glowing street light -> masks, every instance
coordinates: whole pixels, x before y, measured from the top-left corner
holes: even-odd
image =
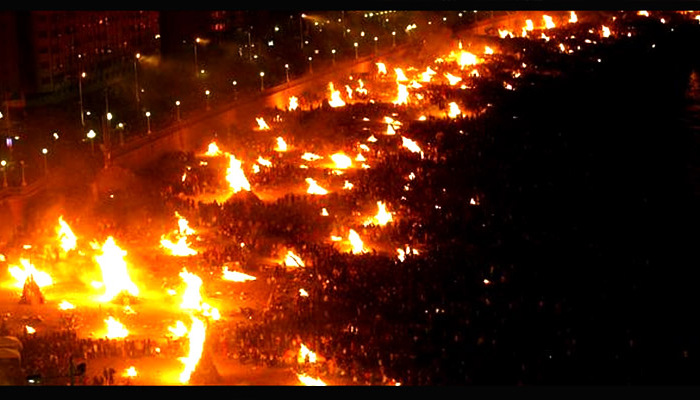
[[[310,56],[308,57],[309,65],[309,72],[312,73],[313,73],[312,66],[312,57]]]
[[[286,64],[283,66],[285,67],[286,81],[288,84],[289,82],[289,66],[290,65]]]
[[[395,47],[396,44],[395,43],[396,32],[394,31],[392,31],[392,47]]]
[[[197,51],[197,44],[200,43],[201,39],[200,38],[196,38],[193,43],[194,53],[194,59],[195,73],[195,77],[198,75],[199,67],[198,68]]]
[[[357,61],[358,57],[358,43],[356,42],[354,42],[355,54],[355,58]]]
[[[181,102],[178,100],[175,101],[176,109],[176,113],[177,121],[179,122],[181,120],[180,111],[180,106]]]
[[[375,36],[373,39],[374,39],[374,50],[375,54],[377,53],[378,37]]]
[[[261,81],[261,91],[264,91],[264,76],[265,74],[262,70],[259,75],[260,75]]]
[[[95,131],[91,129],[86,135],[89,140],[90,138],[91,148],[91,152],[94,153],[94,140],[96,136],[96,135]]]
[[[21,173],[21,184],[22,186],[26,186],[27,184],[25,178],[24,166],[25,164],[23,160],[20,161]]]
[[[41,151],[43,155],[44,173],[46,175],[48,171],[47,159],[48,149],[43,147]]]
[[[151,129],[150,118],[151,114],[150,111],[147,111],[145,114],[145,115],[147,118],[147,133],[149,134],[151,133]]]
[[[136,100],[137,104],[137,109],[139,108],[140,104],[139,84],[138,77],[138,62],[141,56],[139,52],[135,55],[134,64],[133,62],[134,67],[135,87]]]
[[[237,98],[237,82],[235,79],[232,83],[234,90],[234,100],[238,99]]]
[[[82,72],[79,79],[79,95],[80,99],[79,100],[80,108],[81,124],[84,128],[85,125],[84,116],[83,106],[82,85],[82,80],[86,77],[86,73]]]
[[[206,109],[209,110],[210,110],[210,102],[209,104],[210,93],[211,93],[209,89],[205,90],[206,102]]]
[[[1,160],[0,162],[0,166],[2,166],[3,174],[3,188],[9,187],[8,186],[8,185],[6,173],[7,164],[6,160]]]
[[[334,66],[335,64],[335,58],[336,50],[334,49],[331,50],[332,56],[332,60]]]

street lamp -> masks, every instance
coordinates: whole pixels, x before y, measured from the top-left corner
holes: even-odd
[[[333,48],[331,52],[332,54],[332,60],[334,66],[335,64],[335,58],[336,50],[334,49]]]
[[[20,161],[21,171],[21,184],[22,186],[26,186],[28,184],[26,184],[24,168],[24,161],[22,160]]]
[[[209,98],[211,91],[207,89],[206,91],[205,89],[206,103],[206,109],[209,110],[210,110],[210,107]]]
[[[301,49],[303,50],[304,45],[303,30],[303,18],[305,18],[307,16],[303,13],[302,13],[299,20],[300,22],[300,31]]]
[[[286,81],[288,84],[289,82],[289,66],[290,65],[286,64],[283,66],[285,67]]]
[[[0,166],[2,166],[3,172],[3,188],[9,187],[8,186],[8,185],[6,173],[7,163],[5,160],[1,160],[0,162]]]
[[[80,105],[81,124],[84,128],[85,125],[83,107],[82,85],[82,79],[86,77],[86,73],[82,72],[79,79],[79,97],[80,97],[79,101]]]
[[[358,57],[358,43],[356,42],[354,42],[355,54],[355,58],[357,61]]]
[[[42,151],[44,163],[44,174],[46,175],[48,171],[47,160],[48,149],[46,148],[42,148],[41,152]]]
[[[312,73],[313,73],[312,66],[312,57],[310,56],[308,57],[309,65],[309,72]]]
[[[180,110],[180,106],[181,102],[178,100],[175,101],[176,109],[176,116],[178,123],[181,119]]]
[[[134,60],[134,68],[135,86],[135,90],[137,106],[137,110],[139,108],[140,102],[139,86],[138,77],[138,70],[137,65],[139,60],[141,56],[140,53],[137,53]]]
[[[196,38],[194,42],[193,41],[194,55],[194,59],[195,73],[195,77],[197,76],[199,68],[198,66],[197,55],[197,43],[200,43],[200,38]]]
[[[146,111],[145,114],[145,115],[147,118],[147,133],[149,134],[151,133],[151,129],[150,118],[151,114],[150,111]]]
[[[238,99],[237,98],[237,81],[234,80],[232,83],[232,84],[234,88],[234,100]]]
[[[120,121],[117,125],[117,129],[119,130],[119,134],[120,146],[123,146],[124,144],[124,124],[121,122]]]
[[[264,91],[264,77],[265,73],[261,71],[260,73],[261,83],[261,91]]]
[[[375,55],[377,53],[378,37],[375,36],[374,39],[374,51]]]
[[[94,153],[94,140],[96,136],[96,135],[95,131],[91,129],[86,135],[89,140],[90,138],[91,148],[91,152]]]
[[[394,31],[392,31],[392,45],[394,48],[396,44],[395,43],[396,32]]]

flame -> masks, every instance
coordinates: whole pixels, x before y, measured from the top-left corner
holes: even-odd
[[[75,306],[65,300],[63,300],[58,306],[60,310],[64,310],[75,309]]]
[[[170,255],[182,257],[196,255],[197,251],[189,247],[186,236],[182,236],[178,238],[177,243],[174,243],[165,237],[161,237],[160,245],[169,251]]]
[[[449,102],[449,109],[448,116],[451,118],[455,118],[460,115],[462,113],[458,106],[455,102],[451,102],[450,104]]]
[[[241,272],[233,271],[229,271],[227,267],[223,267],[223,279],[226,280],[236,282],[243,282],[247,281],[256,280],[256,277]]]
[[[293,96],[292,95],[289,99],[289,104],[288,109],[291,111],[296,110],[298,107],[298,101],[297,97]]]
[[[458,63],[462,69],[466,66],[469,66],[478,64],[479,60],[478,60],[477,56],[471,53],[470,52],[462,51],[459,56]]]
[[[123,338],[128,336],[129,333],[122,323],[111,316],[103,321],[107,324],[107,332],[105,336],[109,339]]]
[[[307,161],[313,161],[324,158],[320,156],[313,153],[307,152],[300,157],[304,160]]]
[[[298,378],[300,382],[307,386],[327,386],[327,384],[321,380],[319,379],[312,378],[309,376],[305,374],[297,374]]]
[[[566,51],[565,47],[563,43],[561,43],[560,42],[559,47],[562,52],[565,52]]]
[[[286,143],[282,137],[277,137],[276,140],[276,146],[274,150],[280,152],[286,152],[288,147]]]
[[[533,21],[529,19],[528,19],[524,22],[526,22],[526,25],[524,29],[528,31],[532,31],[534,28]]]
[[[217,156],[222,154],[218,146],[215,142],[211,142],[208,146],[208,148],[205,154],[207,156]]]
[[[327,208],[322,208],[321,215],[324,216],[329,216],[329,214],[327,210],[325,209]]]
[[[316,353],[315,353],[311,351],[302,343],[298,354],[297,359],[298,364],[303,364],[306,360],[308,356],[308,359],[309,363],[316,363],[317,359]]]
[[[376,65],[378,69],[378,74],[382,74],[386,75],[387,73],[386,67],[384,63],[378,62]]]
[[[176,326],[168,327],[168,329],[172,334],[174,338],[179,338],[185,336],[188,332],[187,328],[182,321],[177,321],[175,325]]]
[[[353,184],[346,180],[344,184],[343,190],[344,189],[349,190],[353,188],[354,186]]]
[[[180,306],[182,310],[201,310],[202,297],[201,296],[200,291],[202,284],[202,280],[196,275],[184,269],[179,275],[186,284],[185,292],[183,294],[183,300]]]
[[[603,25],[601,29],[602,29],[602,34],[604,38],[605,38],[609,37],[611,33],[610,34],[610,29],[606,26]]]
[[[399,82],[403,82],[408,81],[408,79],[401,68],[396,68],[394,69],[396,76],[396,81]]]
[[[50,275],[45,272],[37,270],[33,264],[31,264],[29,260],[21,258],[20,260],[21,268],[15,265],[8,268],[8,271],[12,277],[16,280],[15,287],[22,289],[25,283],[30,276],[32,276],[37,285],[41,288],[52,285],[53,281]]]
[[[398,92],[396,100],[395,99],[393,103],[397,105],[407,104],[408,102],[408,98],[409,94],[406,86],[402,84],[398,83]]]
[[[342,241],[342,237],[338,236],[332,235],[331,238],[332,241]]]
[[[342,153],[336,153],[331,156],[331,158],[335,164],[336,168],[341,169],[346,169],[352,166],[352,159],[344,154]]]
[[[353,92],[349,85],[345,85],[346,93],[348,94],[348,98],[351,99],[352,99],[352,94]]]
[[[181,178],[181,181],[184,182],[186,178],[187,174],[188,173],[184,172]]]
[[[201,357],[206,333],[205,324],[199,319],[192,316],[192,324],[189,333],[189,352],[188,356],[179,358],[179,360],[183,363],[185,367],[179,378],[182,384],[189,382],[190,377]]]
[[[489,46],[485,46],[484,54],[489,55],[495,54],[494,53],[494,52]]]
[[[553,21],[552,17],[547,15],[543,15],[543,18],[545,22],[545,29],[551,29],[556,27],[556,26]]]
[[[649,12],[647,11],[641,10],[643,11],[638,11],[637,15],[642,16],[649,17]]]
[[[307,292],[302,288],[300,289],[299,290],[299,295],[302,297],[307,297],[309,296],[308,292]]]
[[[295,254],[290,250],[288,250],[288,251],[285,258],[285,266],[292,267],[305,267],[305,265],[301,258]]]
[[[59,216],[59,226],[57,229],[58,238],[61,244],[60,245],[64,252],[67,252],[76,248],[76,244],[77,240],[71,229],[67,223],[63,220],[62,216]]]
[[[362,162],[366,161],[365,157],[360,153],[358,153],[355,159],[355,161]]]
[[[430,82],[432,77],[432,76],[436,74],[435,70],[434,72],[430,67],[427,67],[426,71],[421,74],[421,81],[424,82]]]
[[[27,333],[28,334],[32,334],[36,333],[36,329],[28,325],[25,325],[25,329]]]
[[[226,179],[229,183],[231,189],[236,193],[242,190],[251,191],[250,185],[242,169],[241,168],[242,162],[236,159],[233,155],[229,154],[230,162],[227,171]]]
[[[309,186],[306,193],[320,195],[325,195],[328,193],[327,190],[319,186],[314,179],[310,178],[306,178],[306,182],[310,185]]]
[[[258,125],[259,130],[270,130],[270,128],[269,126],[262,117],[256,117],[256,121]]]
[[[423,152],[420,148],[415,141],[412,140],[402,136],[402,146],[406,148],[410,151],[416,153],[420,153],[422,158],[423,156]]]
[[[512,32],[508,30],[504,30],[498,29],[499,36],[502,38],[504,38],[509,37],[507,36],[513,37],[513,33]]]
[[[578,20],[577,15],[574,11],[570,11],[570,19],[567,21],[570,23],[576,23]]]
[[[95,260],[101,268],[105,292],[99,301],[106,302],[110,301],[124,291],[136,297],[139,293],[138,287],[131,281],[128,273],[126,261],[123,259],[127,252],[121,249],[115,242],[113,237],[109,236],[101,248],[102,254],[95,256]]]
[[[178,233],[181,235],[191,235],[197,232],[194,231],[194,230],[189,227],[189,223],[188,220],[183,217],[182,217],[176,210],[175,215],[178,219]]]
[[[364,88],[363,81],[360,79],[358,79],[358,81],[359,87],[355,89],[357,92],[365,95],[368,93],[367,89]]]
[[[392,214],[386,210],[386,206],[383,202],[379,201],[377,202],[378,210],[377,214],[371,218],[367,219],[363,224],[364,226],[373,225],[371,224],[383,226],[389,222],[393,220]]]
[[[455,85],[460,81],[463,80],[459,77],[457,77],[449,73],[445,73],[444,75],[448,80],[450,85],[454,86]]]
[[[130,366],[128,369],[126,369],[122,375],[123,377],[132,378],[130,377],[135,377],[137,376],[137,372],[135,367],[134,366]]]
[[[541,34],[541,38],[548,42],[551,39],[548,36],[547,37],[543,31]]]
[[[398,248],[397,251],[398,255],[397,258],[402,262],[405,260],[406,256],[412,254],[417,255],[419,254],[417,250],[415,249],[411,249],[409,245],[405,245],[405,249]]]
[[[339,107],[345,106],[346,103],[342,100],[340,96],[340,92],[334,89],[333,82],[329,83],[329,89],[331,93],[331,100],[329,100],[329,105],[334,108]]]
[[[367,139],[368,142],[372,142],[372,143],[377,141],[378,139],[372,135]]]
[[[364,248],[363,247],[363,242],[357,232],[352,229],[350,229],[348,239],[350,241],[352,248],[352,253],[355,254],[359,254],[365,252]]]

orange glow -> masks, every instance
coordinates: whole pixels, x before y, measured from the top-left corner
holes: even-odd
[[[489,46],[485,46],[484,54],[489,55],[490,55],[494,54],[493,48],[492,50]]]
[[[460,77],[457,77],[449,73],[445,73],[444,75],[448,80],[450,85],[454,86],[455,85],[462,80]]]
[[[570,17],[568,21],[570,23],[576,23],[578,20],[577,15],[574,11],[570,11]]]
[[[127,369],[126,369],[122,375],[123,377],[132,378],[138,376],[136,368],[133,366],[131,366]]]
[[[256,121],[258,125],[258,129],[261,130],[270,130],[270,128],[269,126],[263,118],[264,117],[256,117]]]
[[[175,325],[175,326],[168,327],[168,329],[172,334],[173,338],[178,338],[186,336],[188,332],[187,328],[182,321],[177,321]]]
[[[122,323],[110,316],[109,318],[103,321],[107,324],[107,332],[105,336],[109,339],[114,339],[128,337],[129,333]]]
[[[406,86],[402,84],[398,83],[398,90],[397,97],[393,102],[393,104],[397,105],[401,105],[409,103],[408,102],[408,98],[409,94]]]
[[[191,375],[200,359],[202,354],[206,331],[204,323],[199,318],[192,317],[192,324],[189,333],[189,351],[188,356],[179,358],[179,360],[183,363],[185,367],[179,378],[181,383],[188,383],[190,379]]]
[[[295,254],[290,250],[288,250],[288,251],[285,258],[285,266],[290,267],[305,267],[305,264],[300,257]]]
[[[306,178],[306,182],[307,182],[309,186],[307,190],[307,193],[311,194],[320,195],[325,195],[329,192],[327,190],[319,186],[314,179],[310,178]]]
[[[378,74],[382,74],[386,75],[387,74],[387,70],[385,64],[380,62],[379,61],[376,65],[378,69]]]
[[[305,374],[297,374],[298,378],[300,382],[307,386],[327,386],[327,384],[321,380],[313,378]]]
[[[25,283],[30,276],[32,276],[37,285],[41,288],[52,285],[53,281],[50,275],[45,272],[37,270],[33,264],[31,264],[29,260],[21,258],[20,261],[21,268],[15,265],[9,267],[8,271],[15,280],[15,287],[22,289]]]
[[[402,146],[412,152],[421,154],[421,159],[423,156],[423,152],[420,148],[415,141],[412,140],[402,136]]]
[[[307,152],[306,151],[301,157],[303,160],[311,162],[311,161],[315,161],[324,158],[320,156],[313,153]]]
[[[346,155],[342,153],[336,153],[331,156],[331,158],[335,164],[336,169],[346,169],[352,166],[352,159]]]
[[[552,17],[547,15],[543,15],[543,18],[545,22],[545,29],[551,29],[556,27],[556,26],[553,21]]]
[[[348,239],[350,242],[352,246],[352,253],[355,254],[360,254],[366,252],[363,246],[363,242],[357,232],[352,229],[350,229]]]
[[[229,183],[230,188],[236,193],[242,190],[251,191],[250,185],[242,169],[241,168],[242,162],[236,159],[233,155],[229,154],[230,163],[227,171],[226,179]]]
[[[525,30],[530,31],[534,30],[534,25],[532,20],[528,19],[524,22],[526,22]]]
[[[430,67],[427,67],[426,71],[421,74],[421,81],[426,83],[431,81],[432,76],[436,74],[435,70],[434,72]]]
[[[218,146],[215,142],[211,142],[208,146],[208,148],[205,154],[207,156],[217,156],[222,154],[222,153]]]
[[[65,300],[64,300],[59,304],[58,308],[61,310],[64,310],[75,309],[75,306],[67,301]]]
[[[610,29],[608,27],[603,25],[601,28],[602,30],[602,36],[605,38],[609,37],[611,34]]]
[[[311,363],[316,363],[317,359],[316,353],[315,353],[311,351],[302,343],[298,354],[297,359],[298,364],[302,364],[306,361],[308,356],[308,362]]]
[[[32,334],[36,333],[36,329],[28,325],[25,325],[25,329],[27,333],[28,334]]]
[[[227,267],[223,267],[223,279],[226,280],[236,282],[243,282],[255,280],[258,278],[241,272],[233,271],[229,271]]]
[[[275,151],[280,152],[286,152],[288,147],[286,143],[282,137],[277,137],[276,140],[276,146],[274,149]]]
[[[512,37],[514,36],[512,32],[508,30],[504,30],[498,29],[499,36],[502,38],[505,38],[509,36]]]
[[[386,210],[386,206],[382,201],[377,201],[378,211],[376,215],[371,218],[367,219],[363,224],[365,226],[371,225],[375,225],[384,226],[389,222],[393,220],[392,214]]]
[[[258,164],[259,164],[266,167],[271,167],[272,165],[272,164],[269,160],[265,159],[260,156],[259,156],[257,160],[256,160]]]
[[[288,109],[291,111],[296,110],[298,107],[298,101],[297,97],[293,96],[292,95],[289,99],[289,104]]]
[[[329,100],[329,105],[334,108],[345,106],[346,103],[342,100],[340,96],[340,92],[334,89],[333,82],[329,83],[329,89],[331,93],[331,100]]]
[[[460,115],[461,115],[461,111],[458,106],[455,102],[451,102],[450,104],[449,102],[449,109],[448,116],[451,118],[455,118]]]
[[[401,68],[395,68],[394,70],[396,74],[396,81],[399,82],[403,82],[408,81],[408,79]]]

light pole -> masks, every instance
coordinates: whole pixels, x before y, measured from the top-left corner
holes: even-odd
[[[123,146],[124,144],[124,124],[120,122],[120,123],[117,124],[117,129],[119,129],[119,132],[120,146]]]
[[[336,50],[334,49],[333,48],[331,52],[332,54],[332,60],[334,66],[335,64],[335,60],[336,62],[335,58]]]
[[[265,73],[261,71],[260,73],[261,83],[261,91],[264,91],[264,77]]]
[[[109,145],[111,140],[110,136],[111,130],[111,121],[113,117],[113,115],[109,112],[107,112],[106,117],[105,133],[105,137],[106,145]]]
[[[48,172],[47,158],[48,150],[47,148],[42,148],[43,159],[44,165],[44,174],[45,176]]]
[[[176,106],[176,118],[179,123],[181,121],[180,108],[180,104],[181,104],[179,100],[176,100],[175,104]]]
[[[26,186],[27,184],[25,178],[24,165],[24,161],[22,160],[20,161],[21,171],[21,184],[22,186]]]
[[[306,15],[303,13],[302,13],[299,20],[300,22],[300,34],[301,48],[302,50],[304,46],[303,29],[303,17],[304,19]]]
[[[8,186],[8,185],[6,173],[7,163],[5,160],[1,160],[0,162],[0,166],[2,166],[3,172],[3,188],[9,187]]]
[[[86,77],[86,76],[85,72],[82,72],[79,79],[79,94],[80,100],[79,98],[80,108],[81,124],[84,128],[85,125],[84,116],[83,106],[82,85],[82,79]]]
[[[395,43],[396,32],[394,31],[392,31],[392,47],[395,47],[396,44]]]
[[[286,81],[288,84],[289,82],[289,66],[290,65],[286,64],[283,66],[285,67]]]
[[[374,51],[375,55],[377,53],[378,37],[375,36],[373,39],[374,39]]]
[[[91,146],[91,151],[94,155],[94,140],[96,136],[96,135],[95,131],[91,129],[86,135],[89,140],[90,140]]]
[[[234,88],[234,100],[237,100],[237,81],[234,80],[232,83],[232,84]]]
[[[312,66],[312,57],[310,56],[308,57],[309,65],[309,73],[313,73]]]
[[[205,90],[206,102],[206,109],[207,111],[210,110],[210,102],[209,104],[210,93],[211,93],[209,89]]]
[[[358,57],[358,43],[356,42],[354,42],[355,54],[355,58],[357,61]]]
[[[194,59],[195,73],[195,77],[197,77],[199,72],[198,62],[197,57],[197,43],[201,42],[200,41],[200,38],[196,38],[194,42],[193,41],[194,55]]]
[[[138,73],[138,69],[137,65],[139,60],[141,56],[140,53],[137,53],[134,60],[134,66],[135,88],[135,93],[137,105],[137,111],[140,107],[140,97],[139,90]]]
[[[147,118],[147,133],[150,134],[151,134],[151,129],[150,118],[151,114],[150,111],[146,111],[145,115]]]

